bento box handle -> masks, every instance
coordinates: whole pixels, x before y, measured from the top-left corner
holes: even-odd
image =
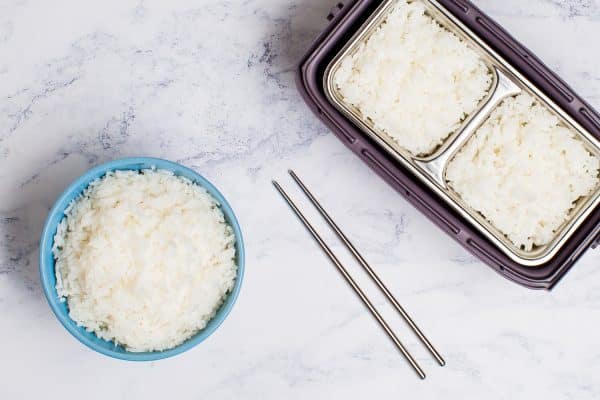
[[[342,2],[337,2],[331,9],[328,15],[327,16],[327,20],[329,21],[333,20],[340,11],[344,8],[345,4]]]

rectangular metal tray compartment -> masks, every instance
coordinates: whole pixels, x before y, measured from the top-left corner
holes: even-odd
[[[337,109],[326,96],[322,84],[326,67],[380,4],[377,0],[350,1],[344,5],[340,3],[333,7],[328,19],[330,23],[309,49],[300,62],[297,71],[298,88],[307,104],[324,123],[354,152],[368,165],[418,209],[468,250],[505,277],[530,288],[552,288],[586,250],[600,238],[600,207],[596,207],[552,258],[536,268],[527,267],[510,258],[461,215],[446,205],[441,197],[413,173]],[[538,59],[489,18],[468,1],[458,0],[437,0],[441,6],[469,29],[488,46],[509,62],[513,68],[521,74],[586,130],[597,140],[600,136],[600,116]]]
[[[386,18],[390,10],[396,2],[401,0],[384,0],[380,6],[374,11],[334,58],[327,67],[324,75],[323,82],[328,99],[343,113],[355,123],[369,133],[382,140],[389,149],[407,159],[419,159],[431,157],[441,152],[472,120],[478,114],[477,109],[463,120],[458,128],[453,131],[444,139],[442,144],[432,151],[425,154],[413,155],[395,141],[385,132],[374,127],[372,121],[361,115],[360,111],[350,104],[345,103],[343,96],[334,83],[334,76],[344,58],[355,53],[361,43],[367,40],[378,28]],[[471,44],[468,36],[459,30],[450,30],[465,42],[469,43],[470,47],[477,52],[486,65],[493,80],[488,88],[488,93],[479,101],[478,110],[488,104],[495,104],[507,94],[499,93],[501,89],[511,82],[505,78],[505,74],[498,70],[493,64],[493,59],[482,49]],[[410,2],[417,1],[426,5],[428,14],[445,27],[450,24],[442,12],[432,7],[428,1],[410,0]],[[502,82],[498,80],[503,77]]]
[[[525,92],[535,97],[561,118],[563,123],[579,134],[590,152],[600,158],[600,145],[594,137],[573,120],[506,61],[487,45],[435,0],[413,0],[425,5],[428,14],[448,30],[458,36],[480,55],[493,75],[492,88],[477,110],[464,121],[459,129],[447,138],[442,146],[426,157],[415,156],[406,151],[385,133],[376,129],[353,107],[345,102],[334,82],[334,76],[343,59],[354,52],[380,26],[396,3],[403,0],[385,0],[367,19],[329,64],[324,73],[323,82],[325,93],[330,102],[401,163],[403,164],[441,196],[444,200],[514,260],[526,266],[533,267],[543,264],[555,254],[579,225],[600,202],[600,185],[590,197],[581,199],[570,213],[570,218],[558,230],[553,240],[544,246],[538,246],[529,252],[516,246],[481,214],[471,208],[447,184],[445,177],[446,168],[453,157],[487,119],[492,111],[506,98]]]

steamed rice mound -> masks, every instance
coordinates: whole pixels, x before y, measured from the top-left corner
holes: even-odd
[[[544,245],[552,240],[556,231],[569,217],[569,212],[580,197],[590,195],[598,185],[600,164],[599,159],[588,152],[574,131],[565,127],[555,115],[527,94],[505,99],[450,163],[447,170],[448,183],[472,209],[477,211],[502,232],[518,247],[530,250],[536,245]]]
[[[358,50],[345,56],[333,78],[345,103],[358,109],[364,119],[370,121],[375,129],[383,131],[402,147],[415,155],[430,154],[453,132],[457,129],[466,116],[476,110],[480,101],[491,87],[492,75],[482,59],[459,38],[447,30],[425,13],[425,6],[417,1],[408,3],[404,0],[399,0],[385,20]]]
[[[203,188],[184,178],[163,170],[110,172],[100,179],[93,181],[80,197],[74,200],[67,209],[55,235],[53,249],[56,261],[57,292],[67,303],[70,317],[78,324],[102,338],[124,346],[129,352],[160,351],[177,346],[203,328],[215,314],[234,284],[236,273],[234,235],[215,199]]]

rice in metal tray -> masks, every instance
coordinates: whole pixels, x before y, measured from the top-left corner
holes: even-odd
[[[567,127],[543,105],[526,93],[505,99],[449,164],[446,176],[450,185],[470,207],[479,212],[517,246],[529,251],[535,246],[545,245],[552,240],[556,232],[570,217],[569,213],[578,199],[591,194],[598,185],[600,160],[588,151],[577,133]]]
[[[460,38],[442,26],[426,13],[426,7],[420,2],[398,1],[378,27],[354,52],[347,54],[334,74],[334,81],[345,103],[357,109],[365,120],[376,129],[384,132],[400,146],[415,155],[431,154],[450,134],[457,130],[465,118],[476,110],[490,88],[492,81],[491,71],[480,56]]]

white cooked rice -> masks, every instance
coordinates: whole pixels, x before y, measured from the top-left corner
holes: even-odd
[[[382,130],[403,148],[416,155],[430,154],[453,132],[457,129],[464,118],[474,111],[491,86],[492,76],[490,70],[476,52],[469,48],[466,43],[444,28],[425,12],[425,6],[419,1],[408,3],[404,0],[399,0],[382,24],[354,54],[348,54],[341,62],[333,78],[345,102],[358,109],[364,118],[370,120],[375,129]]]
[[[450,163],[447,172],[449,184],[471,208],[477,211],[502,232],[517,246],[530,251],[534,245],[544,245],[552,240],[557,229],[567,220],[576,200],[583,196],[590,195],[598,185],[600,160],[587,151],[582,141],[576,137],[577,133],[563,125],[558,118],[542,105],[526,93],[504,100]]]
[[[68,302],[69,316],[80,325],[102,338],[125,346],[128,351],[162,351],[177,346],[206,326],[233,287],[236,276],[234,235],[215,199],[203,188],[186,179],[163,170],[111,172],[90,184],[83,194],[69,206],[55,236],[53,249],[56,260],[57,293]]]

